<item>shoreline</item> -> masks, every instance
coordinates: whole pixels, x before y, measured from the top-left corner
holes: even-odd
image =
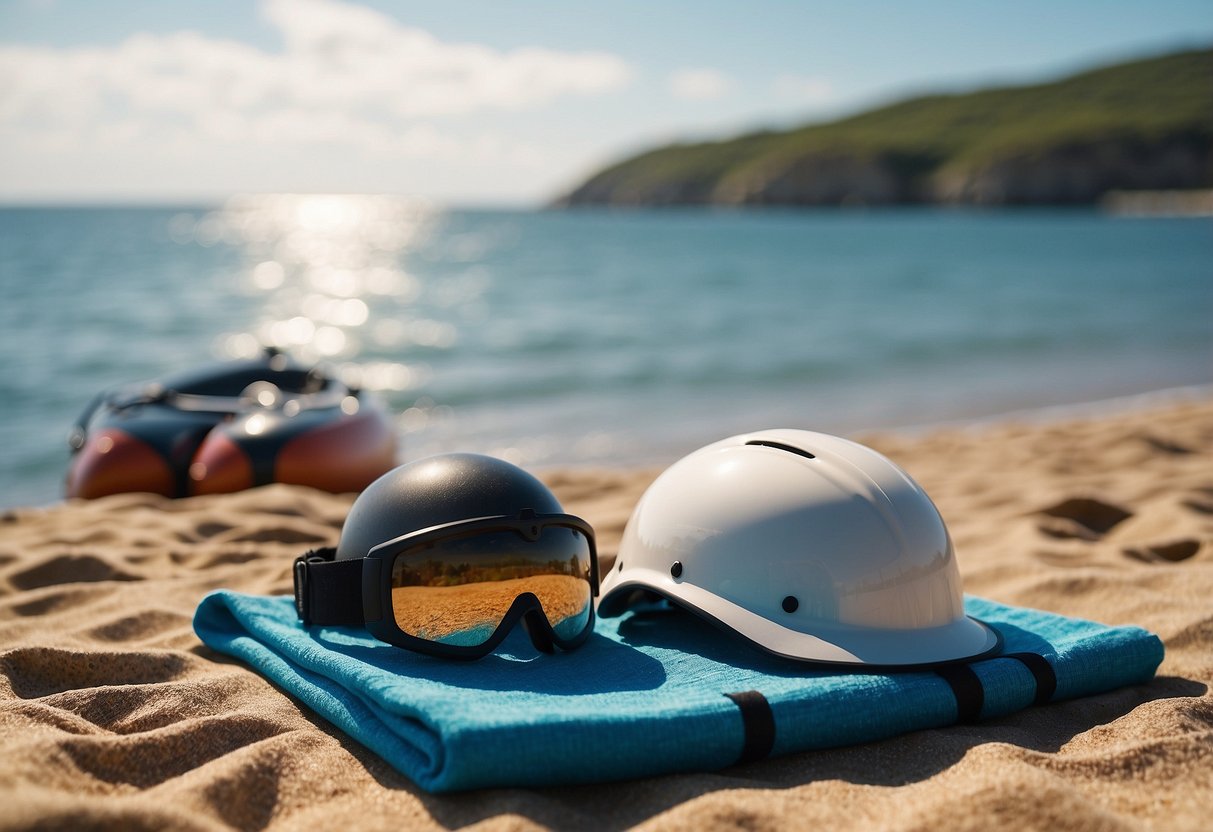
[[[943,431],[983,432],[1022,425],[1036,426],[1076,421],[1097,421],[1111,417],[1202,402],[1213,402],[1213,383],[1171,387],[1099,399],[1014,409],[984,416],[932,421],[887,427],[871,426],[836,433],[841,436],[862,441],[874,437],[919,438]],[[546,476],[587,471],[606,471],[618,473],[663,468],[679,459],[683,454],[673,451],[634,459],[629,457],[616,462],[582,462],[522,465],[540,476]],[[65,505],[67,500],[60,496],[45,502],[22,502],[0,506],[0,512],[50,508]],[[697,447],[743,431],[723,431],[704,439]],[[774,427],[766,424],[753,426],[754,430]]]
[[[939,432],[983,432],[1023,426],[1043,426],[1081,421],[1097,421],[1146,411],[1163,410],[1190,404],[1213,403],[1213,382],[1155,389],[1142,392],[1081,401],[1017,408],[982,416],[911,423],[892,426],[866,426],[844,431],[823,431],[861,442],[872,437],[920,438]],[[542,464],[525,467],[539,475],[583,471],[599,471],[622,472],[665,467],[685,455],[674,452],[618,462],[585,462]],[[726,429],[687,449],[687,453],[711,442],[747,431]],[[778,425],[760,424],[749,429],[794,428],[815,429],[798,425]]]
[[[1213,382],[1158,389],[1097,399],[1020,408],[984,416],[910,424],[888,428],[861,429],[853,435],[886,434],[918,436],[940,430],[982,430],[1022,424],[1034,425],[1081,420],[1097,421],[1104,418],[1187,404],[1213,400]]]

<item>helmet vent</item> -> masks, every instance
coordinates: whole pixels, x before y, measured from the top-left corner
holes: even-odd
[[[751,440],[744,443],[747,445],[762,446],[784,451],[810,459],[815,459],[815,455],[807,451],[797,447],[778,442],[767,440]]]

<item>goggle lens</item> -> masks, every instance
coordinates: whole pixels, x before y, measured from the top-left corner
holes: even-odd
[[[591,616],[591,544],[582,532],[569,526],[546,525],[533,540],[513,530],[495,530],[438,540],[405,549],[393,559],[391,592],[394,621],[404,633],[417,638],[454,646],[477,647],[489,640],[516,599],[525,592],[535,594],[557,638],[572,639],[584,630]]]

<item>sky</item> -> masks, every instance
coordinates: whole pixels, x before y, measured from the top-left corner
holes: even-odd
[[[375,0],[0,0],[0,202],[198,202],[249,192],[393,192],[462,205],[531,205],[555,197],[601,166],[656,144],[825,120],[912,94],[1047,80],[1104,63],[1213,43],[1213,18],[1208,1],[1024,0],[1016,3],[918,2],[817,3],[782,0],[567,3],[554,0],[387,1]]]

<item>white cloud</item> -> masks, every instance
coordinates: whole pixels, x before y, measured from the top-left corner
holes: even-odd
[[[716,70],[709,68],[695,68],[676,71],[669,76],[667,85],[670,92],[680,98],[696,100],[707,100],[720,98],[731,92],[735,85],[730,77]]]
[[[786,98],[793,99],[801,103],[822,103],[834,98],[834,86],[827,80],[821,77],[784,74],[776,77],[773,83],[774,91],[779,95]]]
[[[337,143],[412,156],[459,151],[458,144],[444,139],[433,121],[493,111],[510,111],[542,107],[561,97],[601,94],[623,87],[633,75],[628,64],[614,54],[526,48],[503,51],[481,45],[446,42],[371,9],[333,0],[264,0],[262,14],[281,34],[285,47],[278,53],[193,32],[133,35],[116,46],[63,48],[0,45],[0,138],[5,144],[80,147],[141,139],[166,143]]]

